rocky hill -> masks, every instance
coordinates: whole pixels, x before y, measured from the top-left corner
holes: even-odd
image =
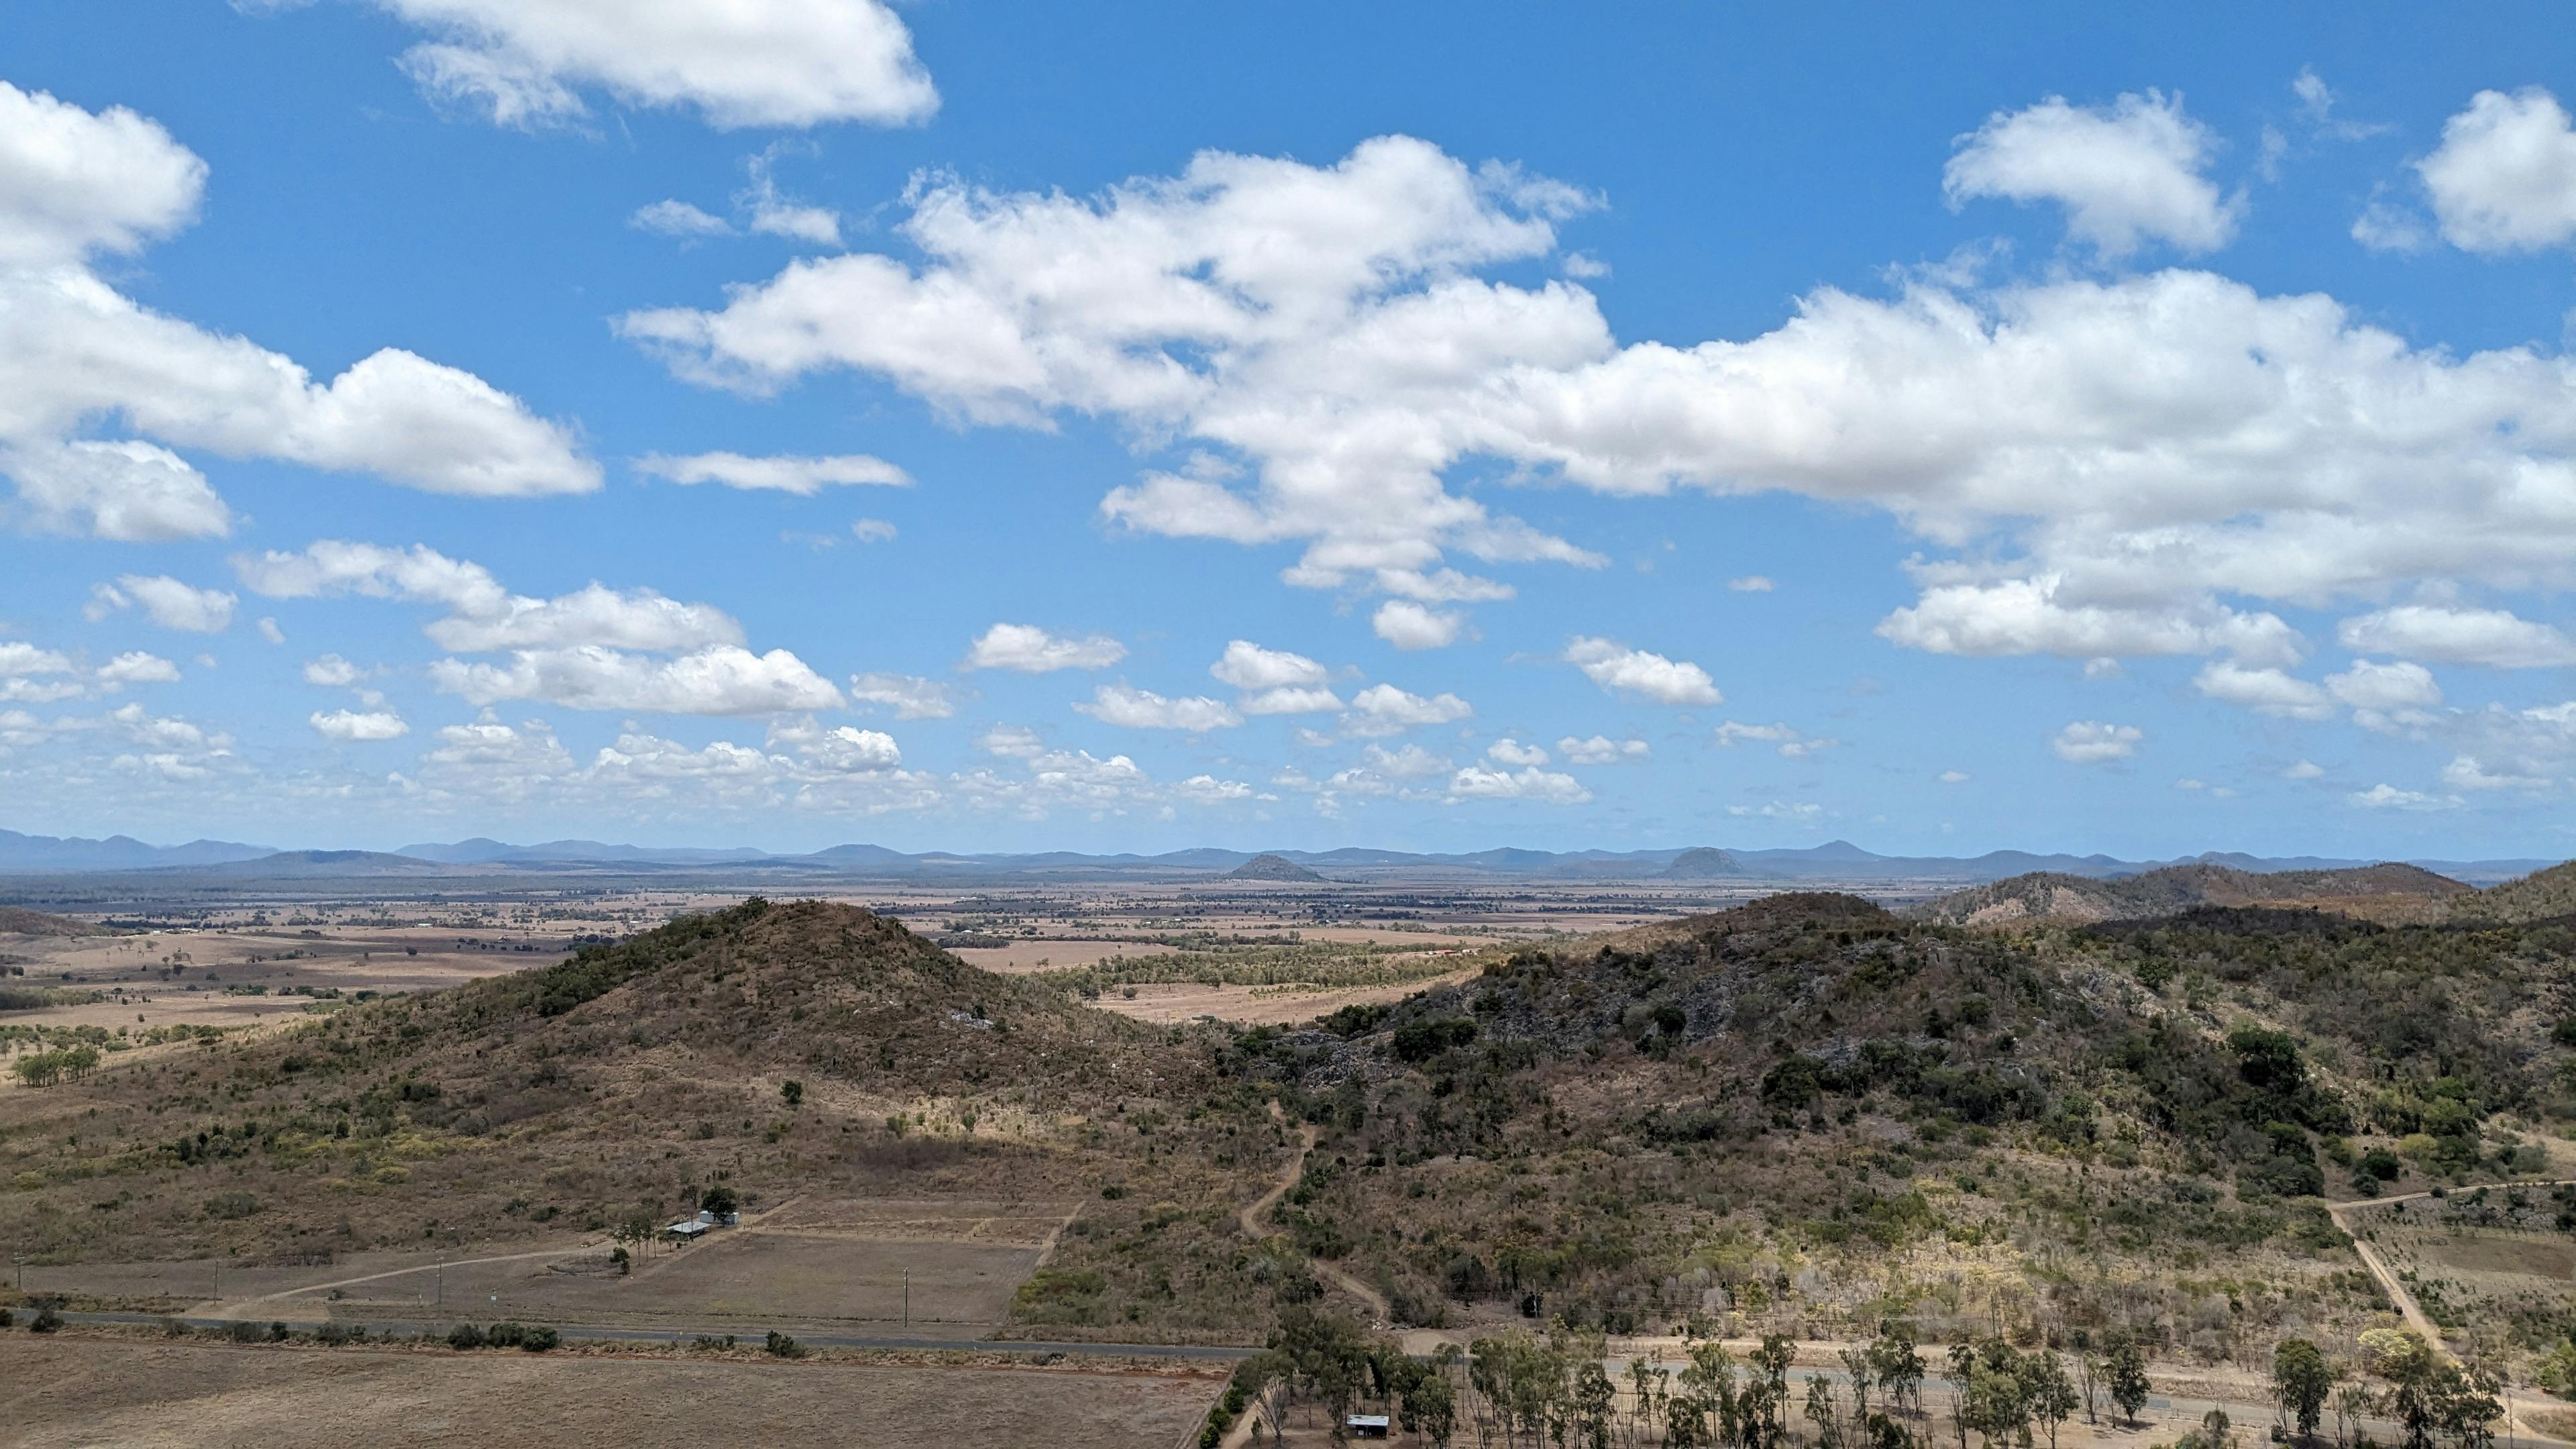
[[[1226,879],[1287,882],[1322,883],[1326,877],[1275,854],[1266,853],[1255,856],[1226,874]]]
[[[2392,928],[2317,911],[2211,908],[2035,938],[1907,920],[1851,896],[1803,894],[1573,946],[1526,947],[1474,979],[1301,1033],[1245,1032],[1227,1069],[1277,1086],[1326,1131],[1327,1157],[1277,1212],[1283,1230],[1383,1288],[1402,1314],[1497,1302],[1618,1334],[1705,1316],[1714,1324],[1870,1322],[1899,1300],[1924,1335],[1957,1340],[2005,1321],[2185,1340],[2201,1300],[2170,1265],[2200,1261],[2254,1284],[2216,1335],[2265,1344],[2287,1330],[2350,1336],[2384,1310],[2315,1196],[2377,1196],[2383,1182],[2472,1182],[2549,1168],[2550,1150],[2524,1133],[2576,1111],[2565,1073],[2576,1057],[2550,1030],[2575,1007],[2576,936],[2550,926],[2503,934],[2439,926]],[[2084,1263],[2039,1287],[2022,1276],[2031,1262]],[[1925,1294],[1929,1281],[1989,1284],[1956,1297]]]
[[[1708,847],[1697,847],[1682,852],[1663,873],[1669,878],[1684,879],[1739,878],[1750,874],[1737,857],[1726,850]]]
[[[678,1192],[725,1175],[753,1206],[795,1193],[953,1192],[979,1184],[997,1194],[1084,1198],[1133,1136],[1080,1126],[1087,1119],[1207,1098],[1206,1053],[1169,1050],[1164,1031],[1080,1005],[1059,991],[968,966],[890,920],[844,904],[753,901],[536,968],[417,996],[349,1005],[289,1031],[170,1056],[113,1054],[86,1083],[0,1094],[0,1183],[0,1238],[25,1250],[151,1257],[351,1249],[423,1239],[494,1240],[679,1210]]]
[[[2478,895],[2470,886],[2411,865],[2387,863],[2362,868],[2258,873],[2212,864],[2182,865],[2106,880],[2043,871],[1951,893],[1910,909],[1914,918],[1956,925],[1986,926],[2085,923],[2170,916],[2202,907],[2316,907],[2378,920],[2437,920],[2458,901]]]

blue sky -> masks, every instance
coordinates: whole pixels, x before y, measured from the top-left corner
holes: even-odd
[[[2548,8],[1990,9],[1973,29],[1908,6],[1283,6],[773,3],[439,0],[96,6],[27,0],[0,47],[0,826],[372,847],[474,834],[804,847],[861,839],[914,848],[1810,844],[1840,835],[1888,852],[2042,849],[2563,855],[2576,750],[2576,368],[2565,358],[2576,216],[2571,50]]]

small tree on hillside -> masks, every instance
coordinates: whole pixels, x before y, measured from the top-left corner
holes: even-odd
[[[2050,1449],[2057,1449],[2059,1428],[2078,1406],[2078,1396],[2057,1353],[2042,1348],[2025,1356],[2018,1367],[2024,1402],[2033,1418],[2044,1426]]]
[[[1868,1349],[1870,1365],[1879,1384],[1887,1391],[1894,1406],[1902,1412],[1909,1403],[1918,1415],[1922,1410],[1920,1387],[1927,1371],[1907,1325],[1891,1320],[1881,1324],[1880,1334]]]
[[[2134,1342],[2124,1340],[2113,1345],[2106,1355],[2105,1367],[2108,1391],[2112,1401],[2121,1411],[2124,1421],[2132,1425],[2138,1422],[2137,1416],[2151,1393],[2145,1368],[2143,1355]]]
[[[2276,1348],[2272,1372],[2272,1387],[2282,1428],[2294,1428],[2302,1438],[2312,1438],[2317,1432],[2324,1408],[2338,1376],[2318,1346],[2309,1340],[2294,1337],[2282,1340]]]

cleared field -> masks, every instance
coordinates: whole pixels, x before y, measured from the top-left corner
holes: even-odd
[[[1207,986],[1191,983],[1142,983],[1133,987],[1104,991],[1094,1005],[1151,1023],[1168,1024],[1206,1016],[1248,1024],[1292,1024],[1327,1015],[1345,1005],[1390,1003],[1430,988],[1464,979],[1470,972],[1464,971],[1392,985],[1356,988]]]
[[[588,1239],[505,1253],[363,1252],[308,1266],[248,1266],[216,1260],[26,1266],[27,1290],[127,1302],[150,1301],[246,1318],[327,1316],[344,1322],[419,1321],[461,1316],[651,1327],[672,1324],[808,1328],[899,1322],[968,1336],[1006,1320],[1013,1291],[1029,1274],[1072,1206],[988,1201],[859,1200],[798,1203],[779,1219],[680,1249],[657,1243],[644,1249],[629,1274],[616,1272],[604,1241]]]
[[[12,1334],[0,1339],[0,1438],[14,1445],[253,1445],[270,1449],[380,1442],[413,1445],[594,1444],[701,1447],[712,1444],[864,1445],[882,1449],[961,1445],[1090,1449],[1094,1446],[1178,1443],[1215,1395],[1218,1380],[1192,1377],[595,1356],[224,1347]]]
[[[2415,1247],[2421,1258],[2443,1267],[2472,1273],[2539,1277],[2564,1283],[2576,1277],[2576,1244],[2525,1234],[2463,1232],[2449,1237],[2425,1237]]]
[[[529,1311],[600,1320],[723,1317],[797,1324],[859,1320],[895,1322],[909,1315],[913,1323],[996,1324],[1007,1316],[1012,1293],[1035,1267],[1037,1248],[934,1242],[897,1242],[764,1230],[712,1242],[658,1260],[626,1278],[521,1273],[515,1282]]]
[[[1162,944],[1089,940],[1029,939],[998,947],[951,948],[956,957],[981,969],[1007,974],[1066,969],[1093,965],[1116,956],[1138,957],[1173,953],[1175,948]]]

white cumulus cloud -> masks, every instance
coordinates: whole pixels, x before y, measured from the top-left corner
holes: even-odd
[[[197,588],[167,575],[145,576],[130,574],[120,576],[114,583],[94,586],[92,600],[86,611],[94,620],[112,611],[139,606],[156,625],[181,632],[218,633],[229,627],[238,599],[234,593],[210,588]]]
[[[1408,599],[1390,599],[1381,604],[1372,616],[1373,632],[1396,648],[1409,651],[1446,647],[1458,639],[1464,623],[1464,616],[1456,610],[1435,609]]]
[[[1596,765],[1630,762],[1646,759],[1652,754],[1648,742],[1640,739],[1614,740],[1598,734],[1587,738],[1567,736],[1556,741],[1556,749],[1569,764]]]
[[[638,472],[682,485],[713,483],[739,490],[766,490],[810,497],[831,486],[911,486],[914,480],[900,467],[869,455],[798,456],[752,456],[722,451],[683,456],[648,455],[635,463]]]
[[[2507,610],[2408,604],[2346,619],[2338,627],[2339,642],[2355,651],[2406,655],[2443,662],[2505,668],[2538,668],[2576,665],[2576,642],[2556,626],[2521,618]]]
[[[2554,782],[2546,775],[2519,774],[2487,769],[2474,755],[2457,755],[2441,770],[2443,783],[2456,790],[2487,791],[2514,789],[2530,791],[2547,790]]]
[[[1096,670],[1112,666],[1127,656],[1125,646],[1105,634],[1073,638],[1055,636],[1037,626],[997,622],[973,642],[962,667],[973,669],[997,669],[1028,673],[1043,673],[1066,669]]]
[[[938,99],[901,20],[880,0],[564,0],[375,0],[381,7],[434,36],[403,53],[402,66],[430,95],[479,109],[504,126],[559,124],[588,114],[582,91],[596,88],[629,105],[693,109],[715,127],[804,127],[844,120],[896,125],[928,118]]]
[[[663,199],[640,207],[629,216],[629,224],[637,229],[685,239],[731,234],[732,228],[729,222],[690,203],[676,199]]]
[[[1593,798],[1591,792],[1572,776],[1531,767],[1517,770],[1493,769],[1471,764],[1460,769],[1451,779],[1448,790],[1451,800],[1529,800],[1552,804],[1575,805],[1587,803]]]
[[[1671,706],[1711,706],[1724,700],[1709,674],[1698,665],[1628,646],[1605,638],[1577,636],[1569,645],[1563,657],[1604,690],[1622,697]]]
[[[894,673],[874,672],[852,676],[848,691],[853,703],[884,708],[901,720],[950,718],[958,711],[954,690],[942,682],[923,677]]]
[[[2068,724],[2052,739],[2051,748],[2061,759],[2078,764],[2102,763],[2131,757],[2144,737],[2143,731],[2133,726],[2111,724],[2098,721],[2081,721]]]
[[[1416,779],[1445,772],[1453,768],[1453,761],[1412,742],[1393,750],[1376,745],[1365,746],[1361,756],[1371,772],[1393,779]]]
[[[1841,743],[1834,738],[1810,736],[1784,723],[1750,724],[1729,720],[1720,724],[1711,734],[1712,743],[1730,749],[1740,742],[1751,741],[1774,745],[1778,754],[1787,758],[1803,758]]]
[[[2326,677],[2325,685],[2337,700],[2358,710],[2385,711],[2428,707],[2442,702],[2443,695],[2431,672],[2420,664],[2407,661],[2382,662],[2357,659],[2347,671]]]
[[[2576,238],[2576,126],[2563,106],[2546,89],[2530,88],[2518,92],[2482,91],[2446,122],[2438,149],[2416,163],[2444,239],[2463,249],[2485,253],[2525,251],[2562,245]]]
[[[2267,715],[2312,720],[2331,718],[2335,708],[2326,688],[2277,668],[2254,668],[2232,661],[2214,661],[2202,668],[2193,683],[2203,695]]]
[[[2305,644],[2278,612],[2443,581],[2514,590],[2576,588],[2576,516],[2555,502],[2576,480],[2576,364],[2547,349],[2420,347],[2324,294],[2271,295],[2203,269],[1987,282],[1973,269],[1903,272],[1884,298],[1819,288],[1775,329],[1742,339],[1622,343],[1579,281],[1508,284],[1485,273],[1552,254],[1559,225],[1593,198],[1506,167],[1475,168],[1416,140],[1389,136],[1329,166],[1219,153],[1085,197],[930,180],[908,196],[892,250],[800,261],[711,305],[629,313],[620,329],[690,380],[758,392],[830,369],[872,374],[969,425],[1044,427],[1071,416],[1109,416],[1196,455],[1108,495],[1108,518],[1150,532],[1303,549],[1284,576],[1295,585],[1373,591],[1429,608],[1510,591],[1447,566],[1453,553],[1492,563],[1599,563],[1592,552],[1496,513],[1470,491],[1485,459],[1608,495],[1781,492],[1883,510],[1930,545],[1914,570],[1922,597],[1881,624],[1892,643],[1950,654],[2233,655],[2245,667],[2287,669]],[[2061,103],[2003,116],[1964,152],[1960,186],[2067,200],[2078,227],[2104,242],[2219,243],[2234,213],[2205,176],[2207,138],[2170,98],[2147,95],[2092,112]],[[2065,156],[2113,158],[2076,179],[2100,193],[2044,184]]]
[[[1315,686],[1327,683],[1331,672],[1312,658],[1290,652],[1267,649],[1245,639],[1231,640],[1221,656],[1208,671],[1218,681],[1241,690],[1254,691],[1296,686]]]
[[[2123,257],[2147,241],[2162,241],[2188,252],[2205,252],[2224,245],[2234,233],[2238,205],[2225,200],[2204,173],[2213,157],[2214,139],[2205,127],[2185,114],[2179,97],[2152,92],[2123,95],[2106,107],[2077,107],[2056,96],[2017,112],[1996,114],[1961,142],[1944,171],[1944,187],[1953,204],[1979,197],[2055,202],[2066,208],[2069,232],[2111,260]]]
[[[327,738],[344,742],[379,742],[399,738],[409,733],[409,725],[396,714],[388,710],[356,711],[342,709],[328,712],[315,712],[308,718],[312,728]]]
[[[1344,702],[1329,688],[1318,686],[1282,686],[1243,696],[1237,701],[1241,710],[1248,715],[1279,715],[1335,712],[1345,708]]]
[[[271,458],[325,470],[363,472],[430,491],[496,498],[587,491],[600,485],[599,468],[577,454],[570,433],[479,378],[392,347],[365,356],[324,385],[298,365],[241,337],[214,334],[140,306],[89,269],[98,254],[129,253],[191,220],[206,178],[204,163],[158,125],[120,107],[97,113],[0,81],[0,399],[0,469],[18,484],[18,504],[31,527],[133,541],[224,535],[232,524],[228,507],[174,445],[226,456]],[[107,417],[135,436],[100,439],[80,435]]]
[[[1091,702],[1074,704],[1073,709],[1110,724],[1129,728],[1168,729],[1198,732],[1241,725],[1243,716],[1220,700],[1201,696],[1171,698],[1150,691],[1121,685],[1099,685]]]
[[[366,677],[367,672],[337,653],[327,653],[306,662],[302,669],[302,676],[308,684],[326,687],[350,687]]]
[[[1472,705],[1452,692],[1425,697],[1386,683],[1360,690],[1353,696],[1351,713],[1344,717],[1344,728],[1355,735],[1390,735],[1409,728],[1458,722],[1473,715]]]
[[[117,655],[94,672],[94,679],[111,690],[130,684],[176,682],[181,676],[177,666],[170,660],[142,651],[128,651]]]
[[[2400,789],[2382,781],[2365,791],[2352,792],[2348,798],[2352,803],[2363,808],[2404,811],[2432,811],[2456,808],[2463,802],[2456,796],[2447,797]]]
[[[516,650],[505,665],[444,659],[431,665],[430,676],[437,687],[480,705],[506,700],[539,700],[577,709],[712,715],[766,715],[806,712],[840,705],[840,692],[788,650],[776,649],[762,655],[728,644],[661,659],[595,645],[577,647]]]

